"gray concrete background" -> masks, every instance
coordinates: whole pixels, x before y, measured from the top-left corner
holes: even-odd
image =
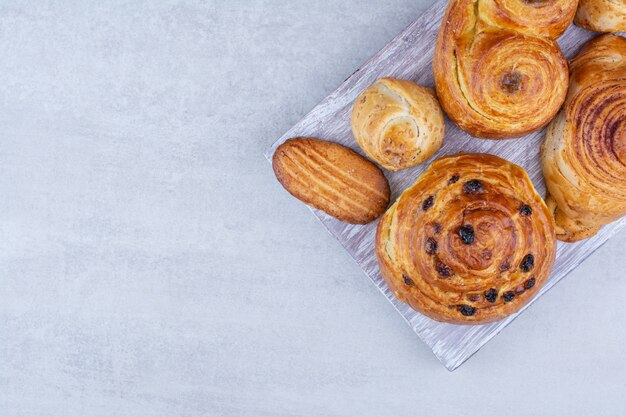
[[[61,417],[122,416],[451,416],[624,416],[626,332],[624,234],[613,239],[454,374],[448,373],[307,209],[280,189],[262,155],[264,149],[431,4],[432,0],[338,1],[157,1],[0,1],[0,415]]]

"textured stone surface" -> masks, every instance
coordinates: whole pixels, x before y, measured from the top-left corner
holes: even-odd
[[[615,237],[454,374],[448,373],[337,243],[302,205],[281,190],[262,154],[270,144],[425,9],[432,1],[188,1],[0,2],[0,368],[0,416],[278,416],[489,415],[620,415],[626,382],[623,364],[626,314],[622,306],[625,235]]]

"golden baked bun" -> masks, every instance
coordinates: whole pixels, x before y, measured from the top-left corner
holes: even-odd
[[[613,35],[603,35],[588,43],[570,65],[571,73],[570,91],[563,109],[548,127],[545,141],[542,147],[542,167],[549,195],[547,201],[555,216],[558,239],[565,241],[576,241],[595,235],[601,227],[626,215],[626,39]]]
[[[578,9],[575,19],[576,24],[587,29],[600,32],[621,32],[626,31],[626,1],[622,0],[580,0]]]
[[[479,324],[499,320],[519,310],[534,296],[550,275],[556,255],[556,242],[553,220],[546,206],[522,168],[498,157],[485,154],[463,154],[437,159],[381,218],[376,234],[376,249],[382,276],[398,299],[435,320],[461,324]]]
[[[542,128],[556,115],[567,94],[568,76],[567,62],[555,41],[566,29],[571,22],[576,11],[577,0],[450,0],[437,40],[433,64],[436,89],[439,100],[446,113],[459,127],[475,137],[497,139],[518,137]]]
[[[443,143],[445,127],[443,114],[432,90],[408,81],[389,78],[383,78],[365,90],[355,102],[351,119],[352,129],[355,139],[366,155],[386,169],[396,171],[411,167],[423,162],[440,149]]]
[[[312,138],[294,138],[286,141],[276,149],[272,159],[272,166],[278,180],[288,192],[306,204],[310,205],[342,221],[354,224],[366,224],[378,218],[385,210],[389,204],[390,194],[389,184],[381,170],[374,164],[345,146]]]

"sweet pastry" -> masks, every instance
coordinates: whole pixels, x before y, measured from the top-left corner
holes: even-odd
[[[552,271],[556,253],[556,242],[553,220],[545,204],[534,188],[526,172],[520,167],[498,157],[485,154],[463,154],[437,159],[381,218],[376,235],[376,250],[382,276],[398,299],[435,320],[460,324],[479,324],[499,320],[519,310],[537,293]]]
[[[594,236],[601,227],[626,215],[626,39],[613,35],[603,35],[588,43],[570,65],[571,73],[570,91],[563,109],[548,127],[545,141],[542,147],[542,167],[549,194],[547,202],[555,217],[558,239],[570,242]]]
[[[388,206],[390,195],[389,185],[382,171],[374,164],[348,148],[337,144],[310,138],[294,138],[286,141],[276,149],[272,161],[273,169],[278,180],[288,192],[300,200],[342,221],[354,224],[365,224],[372,221],[381,215]]]
[[[572,21],[578,0],[450,0],[437,40],[433,65],[437,95],[444,110],[458,126],[475,137],[498,139],[518,137],[534,131],[544,126],[556,115],[566,96],[568,81],[567,63],[556,41]]]
[[[578,9],[575,19],[576,24],[587,29],[600,32],[621,32],[626,31],[626,1],[622,0],[580,0]]]
[[[432,90],[408,81],[389,78],[382,78],[365,90],[357,99],[354,105],[351,119],[352,129],[355,139],[366,155],[386,169],[396,171],[411,167],[423,162],[440,149],[443,143],[445,126],[443,114]]]

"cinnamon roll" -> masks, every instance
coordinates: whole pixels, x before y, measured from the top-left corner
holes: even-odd
[[[440,149],[443,143],[445,127],[443,114],[433,91],[409,81],[389,78],[382,78],[365,90],[356,100],[351,117],[352,130],[356,141],[367,155],[386,169],[396,171],[422,163]]]
[[[556,41],[572,21],[576,10],[577,0],[451,0],[438,35],[433,65],[437,94],[444,110],[459,127],[476,137],[498,139],[517,137],[542,128],[555,116],[566,97],[568,80],[567,63]]]
[[[576,24],[587,29],[600,32],[619,32],[626,31],[626,1],[622,0],[580,0],[578,9],[575,19]]]
[[[626,215],[626,39],[613,35],[603,35],[588,43],[570,65],[571,73],[570,91],[564,107],[548,128],[545,142],[542,147],[542,167],[549,194],[547,201],[555,217],[558,239],[565,241],[576,241],[595,235],[601,227]]]
[[[552,271],[556,252],[556,242],[553,220],[546,206],[523,169],[499,157],[483,154],[463,154],[437,159],[381,218],[376,235],[376,250],[382,276],[398,299],[435,320],[461,324],[479,324],[499,320],[519,310],[537,293]]]

